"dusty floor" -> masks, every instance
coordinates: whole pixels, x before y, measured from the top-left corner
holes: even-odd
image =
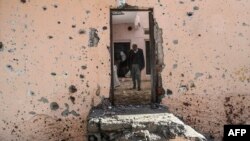
[[[115,105],[126,105],[133,104],[137,105],[144,104],[149,104],[151,101],[151,81],[149,80],[142,80],[141,85],[141,91],[139,91],[136,89],[131,89],[133,85],[132,80],[131,78],[119,78],[121,84],[120,86],[115,88],[114,95],[114,99]]]

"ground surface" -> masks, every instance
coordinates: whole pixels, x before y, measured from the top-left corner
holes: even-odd
[[[132,80],[131,78],[124,78],[120,79],[121,86],[115,88],[114,95],[114,101],[115,105],[125,105],[134,104],[138,105],[143,104],[149,104],[151,101],[151,81],[149,80],[142,80],[141,85],[141,91],[139,91],[136,89],[131,89],[133,85]]]

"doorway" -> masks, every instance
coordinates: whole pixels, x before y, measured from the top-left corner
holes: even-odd
[[[137,105],[155,103],[156,101],[156,87],[157,83],[156,79],[155,60],[155,51],[153,29],[154,31],[153,9],[110,9],[110,20],[111,54],[111,87],[110,98],[113,105]]]

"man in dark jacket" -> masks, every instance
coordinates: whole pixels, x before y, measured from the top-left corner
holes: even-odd
[[[139,92],[141,89],[141,70],[145,67],[145,63],[144,59],[143,50],[139,48],[138,48],[136,44],[133,44],[132,46],[132,50],[130,50],[129,55],[129,65],[130,69],[133,82],[133,89],[136,89],[136,82],[137,80],[138,90]]]

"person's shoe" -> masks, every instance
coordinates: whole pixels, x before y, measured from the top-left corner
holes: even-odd
[[[140,89],[142,88],[138,88],[138,91],[142,90]]]

